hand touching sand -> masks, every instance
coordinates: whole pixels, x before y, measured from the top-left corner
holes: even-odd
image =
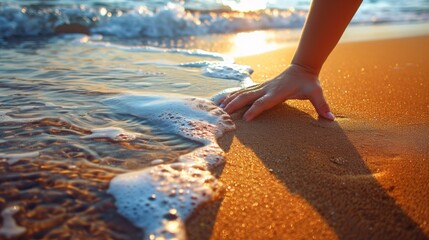
[[[331,112],[327,103],[323,95],[322,89],[320,86],[317,74],[313,73],[309,70],[301,66],[292,64],[285,71],[275,78],[264,83],[229,94],[221,103],[221,107],[224,107],[226,112],[231,113],[247,105],[252,104],[250,108],[246,112],[243,117],[247,122],[253,119],[264,111],[269,109],[289,99],[293,99],[310,100],[313,105],[320,116],[330,120],[334,120],[334,116]]]
[[[319,81],[318,75],[325,61],[336,45],[353,16],[361,4],[362,0],[313,0],[299,43],[298,48],[292,61],[291,65],[278,76],[271,80],[259,85],[240,90],[227,96],[221,103],[227,112],[231,113],[242,107],[252,104],[250,108],[243,116],[245,120],[250,121],[266,110],[289,99],[309,99],[320,116],[330,120],[334,120],[334,116],[331,112],[323,94]]]

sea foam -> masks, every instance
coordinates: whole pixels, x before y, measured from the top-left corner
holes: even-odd
[[[104,102],[116,111],[123,114],[127,114],[147,120],[167,132],[180,135],[193,141],[200,142],[203,146],[187,154],[180,156],[176,163],[162,164],[141,170],[119,175],[111,181],[109,191],[115,198],[118,211],[135,225],[143,229],[147,238],[152,239],[157,237],[182,239],[186,238],[184,222],[198,206],[214,197],[220,185],[210,171],[213,167],[218,166],[224,162],[223,151],[215,141],[225,132],[236,128],[229,115],[209,100],[178,95],[123,95],[109,99]]]
[[[25,232],[27,228],[18,225],[13,217],[13,215],[19,211],[19,207],[17,206],[12,206],[4,209],[1,213],[1,215],[3,219],[3,224],[1,228],[0,229],[0,236],[3,236],[7,238],[13,238],[19,236]]]
[[[165,1],[155,1],[160,4],[157,8],[149,8],[145,6],[155,2],[125,1],[132,6],[115,6],[113,0],[111,5],[107,4],[99,6],[88,3],[79,5],[60,6],[41,4],[24,4],[20,6],[15,3],[0,5],[0,38],[39,36],[53,35],[56,27],[72,23],[81,25],[93,34],[108,35],[124,38],[147,37],[167,37],[201,35],[269,29],[288,28],[297,28],[302,27],[310,4],[305,1],[290,4],[288,8],[284,3],[275,5],[258,11],[246,12],[236,12],[224,7],[218,8],[203,7],[200,11],[194,11],[195,7],[187,6],[190,2],[202,2],[200,1],[186,1],[184,5]],[[364,2],[352,20],[352,24],[402,22],[420,22],[429,20],[428,8],[422,0],[396,4],[392,4],[386,1],[373,1]],[[218,4],[228,1],[214,1]]]
[[[105,128],[100,128],[92,129],[90,135],[84,136],[81,138],[85,139],[104,138],[108,138],[114,141],[130,141],[134,140],[142,134],[125,131],[124,129],[116,127],[107,127]]]
[[[41,154],[40,153],[39,151],[36,151],[32,152],[20,153],[10,154],[0,153],[0,159],[5,159],[8,164],[11,165],[15,164],[15,163],[24,158],[32,158],[37,157]]]

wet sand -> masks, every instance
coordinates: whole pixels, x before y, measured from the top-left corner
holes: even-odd
[[[199,210],[187,223],[189,239],[397,239],[429,239],[429,149],[429,36],[340,44],[329,57],[321,74],[321,81],[328,101],[337,119],[333,122],[319,119],[309,102],[290,101],[274,108],[248,124],[240,119],[242,112],[233,115],[239,129],[221,139],[221,146],[226,150],[227,164],[219,170],[220,180],[225,184],[224,198]],[[238,59],[238,64],[248,64],[254,68],[253,78],[257,83],[273,77],[287,66],[295,50],[289,48]]]

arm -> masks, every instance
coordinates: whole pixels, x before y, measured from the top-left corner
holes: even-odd
[[[335,118],[331,112],[323,94],[318,78],[319,73],[325,61],[338,42],[348,24],[359,7],[362,0],[313,0],[297,50],[290,66],[278,76],[262,84],[240,90],[226,97],[221,104],[229,114],[247,105],[252,104],[243,117],[245,120],[249,121],[256,117],[264,111],[288,99],[309,99],[320,116],[332,120]]]

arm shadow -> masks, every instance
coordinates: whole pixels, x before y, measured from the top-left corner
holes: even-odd
[[[228,150],[230,146],[232,137],[236,137],[240,142],[253,151],[268,169],[273,169],[272,173],[290,191],[300,196],[314,208],[340,239],[428,239],[420,227],[397,205],[395,201],[381,185],[374,176],[375,172],[369,169],[364,160],[339,124],[321,119],[316,119],[301,111],[283,104],[269,111],[250,123],[246,123],[240,120],[236,120],[238,130],[221,141],[222,148]],[[197,229],[204,229],[204,234],[196,234],[205,239],[210,238],[220,203],[217,203],[203,210],[205,215],[209,215],[210,221],[193,218],[188,232]],[[269,148],[259,142],[270,140]],[[249,131],[254,137],[249,138]],[[197,224],[205,226],[200,228]]]

